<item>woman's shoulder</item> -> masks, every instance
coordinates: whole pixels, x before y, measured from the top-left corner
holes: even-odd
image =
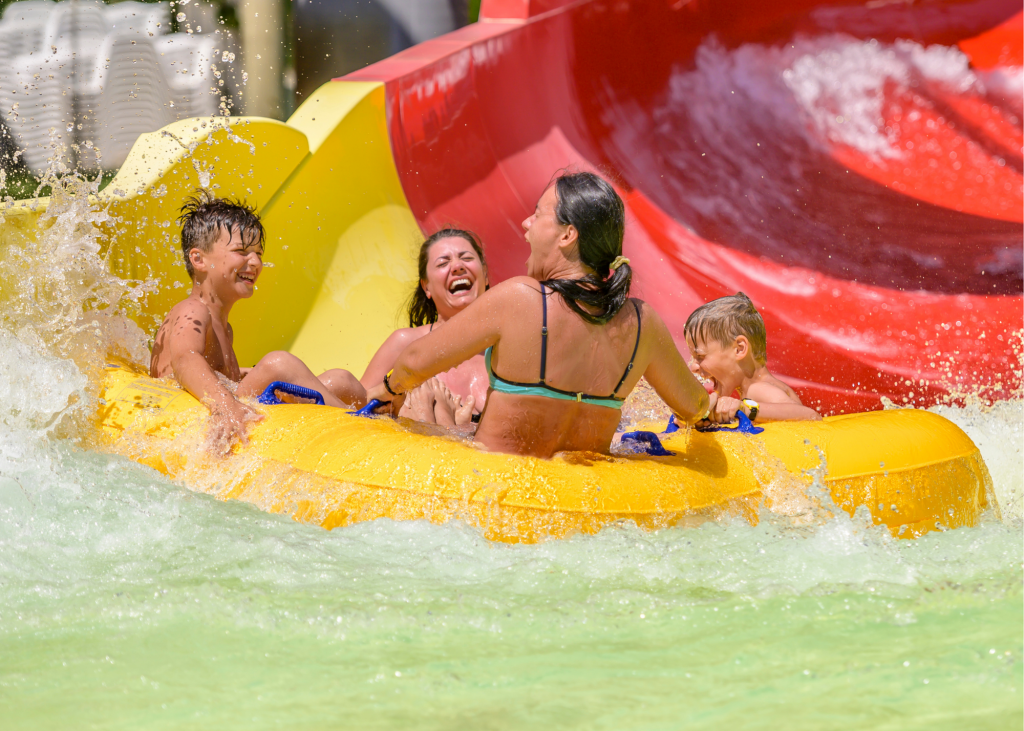
[[[418,339],[429,333],[434,326],[431,322],[419,326],[400,328],[396,330],[393,334],[396,338],[411,341]]]
[[[430,330],[430,324],[413,327],[400,328],[393,331],[386,341],[387,345],[398,345],[403,347],[425,336]]]
[[[631,297],[628,304],[623,307],[622,311],[627,312],[630,319],[635,319],[637,310],[639,311],[640,325],[644,338],[651,337],[658,339],[664,337],[671,339],[671,335],[664,320],[654,307],[647,302],[639,298]]]
[[[483,302],[490,307],[501,306],[520,298],[529,296],[533,293],[539,293],[541,288],[540,282],[531,277],[523,275],[511,277],[491,287],[481,296],[479,301]]]
[[[507,279],[490,289],[495,290],[503,289],[506,291],[518,291],[527,288],[539,292],[541,286],[539,281],[527,275],[519,275]]]
[[[641,320],[654,320],[660,322],[661,318],[651,305],[642,299],[635,297],[630,297],[619,312],[626,313],[629,318],[635,317],[635,313],[639,313]]]

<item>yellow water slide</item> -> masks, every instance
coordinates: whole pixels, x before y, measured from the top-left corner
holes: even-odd
[[[360,374],[374,351],[401,321],[402,307],[416,279],[416,253],[422,234],[410,211],[393,162],[386,127],[384,84],[365,82],[330,82],[311,96],[286,123],[260,118],[209,118],[182,120],[138,139],[123,167],[95,200],[112,217],[103,239],[112,273],[125,279],[152,279],[158,289],[144,301],[138,324],[152,334],[159,318],[188,293],[189,280],[180,249],[180,228],[175,222],[183,200],[201,188],[257,205],[268,233],[265,267],[254,298],[237,306],[231,315],[240,364],[253,365],[266,352],[282,349],[295,353],[315,370],[342,367]],[[42,198],[7,205],[0,229],[0,247],[36,233],[49,200]]]

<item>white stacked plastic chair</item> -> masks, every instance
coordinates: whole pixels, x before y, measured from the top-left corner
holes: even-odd
[[[241,65],[237,62],[224,61],[226,52],[231,59],[237,55],[237,44],[229,33],[219,31],[213,34],[194,35],[181,33],[166,36],[156,41],[155,45],[165,77],[170,87],[176,119],[217,115],[221,95],[232,93],[234,88],[230,83],[232,70]],[[214,73],[215,66],[227,83],[222,87]]]
[[[0,57],[5,54],[11,59],[23,54],[37,51],[41,48],[43,31],[49,17],[56,9],[56,4],[48,0],[23,0],[13,3],[6,8],[0,22]]]
[[[90,159],[90,168],[98,164],[107,169],[120,167],[135,141],[141,134],[155,131],[176,119],[169,105],[171,94],[162,72],[155,47],[138,33],[114,31],[104,38],[87,82],[83,87],[79,103],[83,121],[81,140],[89,142],[99,157],[98,161]]]
[[[107,23],[108,31],[126,33],[136,32],[152,39],[170,33],[170,7],[165,3],[146,3],[129,0],[106,6],[103,10],[104,17]]]
[[[82,144],[77,159],[84,168],[120,166],[139,134],[156,130],[175,119],[217,115],[222,97],[234,94],[242,74],[237,41],[229,31],[170,34],[170,8],[166,3],[150,4],[131,1],[105,6],[95,0],[66,0],[57,4],[46,0],[20,0],[7,8],[0,23],[0,110],[30,169],[38,175],[47,168],[54,141],[67,147],[74,139]]]
[[[53,12],[49,13],[43,34],[41,50],[45,53],[48,49],[52,52],[76,44],[79,57],[95,55],[100,40],[107,34],[107,25],[103,12],[103,4],[95,0],[66,0],[56,4]]]
[[[31,62],[17,63],[19,56],[33,54],[36,62],[46,21],[56,5],[48,0],[24,0],[8,5],[0,21],[0,112],[18,148],[23,148],[22,132],[35,123],[36,116],[40,118],[40,124],[58,124],[65,115],[61,110],[57,112],[56,119],[51,119],[54,108],[49,105],[45,108],[46,114],[37,108],[44,98],[51,103],[59,105],[62,100],[51,100],[45,89],[37,94],[37,78]],[[43,163],[47,155],[34,155],[36,163]]]
[[[169,92],[153,47],[153,41],[168,32],[170,27],[169,6],[165,4],[150,4],[130,1],[103,7],[103,15],[108,31],[90,68],[86,82],[80,90],[78,106],[82,125],[79,137],[83,144],[82,163],[87,167],[119,167],[139,134],[153,131],[174,119],[169,109]]]
[[[53,142],[67,147],[74,138],[71,127],[74,114],[75,90],[81,86],[94,57],[106,26],[99,2],[71,0],[58,4],[35,4],[15,15],[18,22],[29,23],[41,15],[46,16],[37,46],[22,41],[21,49],[29,48],[0,69],[0,109],[7,115],[7,123],[24,152],[23,160],[34,173],[39,174],[46,170],[53,153]]]
[[[0,68],[0,108],[19,148],[24,151],[22,159],[32,172],[38,175],[47,168],[54,143],[66,146],[72,138],[70,128],[73,111],[70,89],[72,85],[71,76],[78,63],[72,56],[70,48],[66,47],[55,53],[32,52],[19,55]]]

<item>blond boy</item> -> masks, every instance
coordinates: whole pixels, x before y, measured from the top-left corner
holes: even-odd
[[[715,389],[711,396],[710,413],[704,423],[725,423],[735,420],[737,412],[744,412],[752,421],[801,420],[818,420],[822,417],[814,410],[802,405],[800,399],[790,387],[771,374],[766,365],[766,334],[764,322],[751,301],[743,292],[711,301],[694,311],[686,321],[684,328],[687,344],[691,353],[690,368],[693,373],[711,381]]]

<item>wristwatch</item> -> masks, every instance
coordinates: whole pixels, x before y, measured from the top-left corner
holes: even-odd
[[[749,411],[748,417],[752,422],[756,419],[759,412],[759,406],[758,402],[748,398],[742,399],[742,403],[748,407]]]

